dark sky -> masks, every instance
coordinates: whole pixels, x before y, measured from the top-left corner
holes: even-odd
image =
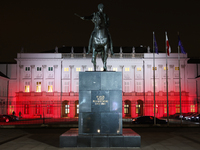
[[[75,13],[85,16],[97,11],[97,5],[102,2],[105,6],[104,11],[110,18],[110,25],[109,29],[111,34],[114,46],[139,46],[140,44],[152,47],[152,32],[155,31],[159,51],[165,52],[165,31],[168,31],[168,38],[173,52],[177,52],[177,45],[178,41],[177,36],[177,32],[179,31],[181,40],[185,49],[189,57],[200,57],[200,51],[199,47],[200,39],[200,0],[170,0],[166,1],[162,0],[44,0],[40,1],[36,0],[5,0],[0,2],[0,62],[13,61],[17,54],[23,46],[26,53],[39,52],[54,49],[57,45],[58,47],[67,46],[87,46],[88,44],[89,38],[94,26],[92,22],[88,21],[84,21],[75,16],[74,13]]]

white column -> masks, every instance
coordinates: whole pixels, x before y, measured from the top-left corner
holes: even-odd
[[[60,85],[59,87],[60,83],[59,85],[60,82],[59,77],[60,77],[58,71],[57,67],[58,69],[58,65],[53,65],[54,69],[54,84],[53,91],[57,91],[58,92]]]
[[[73,92],[73,71],[74,65],[70,65],[69,68],[70,66],[70,92]]]
[[[135,71],[136,65],[132,65],[131,68],[132,66],[133,72],[132,70],[133,74],[132,82],[132,86],[131,89],[132,87],[132,92],[135,92]]]
[[[173,87],[174,83],[174,65],[169,65],[170,67],[169,68],[169,72],[170,76],[168,76],[169,81],[168,82],[169,84],[167,85],[171,85],[167,88],[169,88],[168,92],[169,92],[173,91],[174,93],[174,85]]]
[[[41,88],[42,91],[47,91],[46,88],[45,78],[46,70],[47,65],[42,65],[42,86],[41,84],[42,88],[41,86],[42,90]]]
[[[24,84],[22,81],[23,76],[23,72],[24,66],[23,65],[19,65],[19,69],[20,67],[19,72],[19,92],[22,91],[24,92],[24,89],[22,88]]]
[[[35,65],[31,65],[31,91],[35,92],[35,88],[34,77],[34,73]]]
[[[163,65],[158,65],[158,73],[157,71],[158,75],[159,80],[158,78],[159,82],[158,84],[157,82],[157,88],[159,89],[158,93],[160,90],[161,92],[164,86],[162,81],[162,77]]]

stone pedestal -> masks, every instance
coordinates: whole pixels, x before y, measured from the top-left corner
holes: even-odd
[[[122,72],[80,72],[79,75],[79,128],[70,130],[60,136],[60,147],[140,147],[141,141],[141,137],[131,129],[126,129],[122,130]]]
[[[122,134],[122,76],[121,72],[80,72],[79,75],[79,135],[102,135],[107,134],[105,135],[112,134],[117,135]]]
[[[71,128],[70,130],[64,133],[60,136],[60,147],[140,147],[141,143],[141,136],[132,130],[130,129],[123,129],[123,134],[121,135],[79,135],[78,132],[78,128]]]

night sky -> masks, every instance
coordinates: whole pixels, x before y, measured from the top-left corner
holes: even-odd
[[[152,32],[155,31],[159,52],[165,52],[165,31],[168,31],[168,37],[172,52],[176,53],[178,43],[177,32],[179,31],[181,40],[185,49],[188,54],[188,57],[200,57],[200,50],[199,46],[200,42],[200,0],[170,0],[166,1],[162,0],[85,0],[44,0],[40,1],[34,0],[15,0],[3,1],[0,2],[0,62],[13,62],[17,55],[23,46],[26,53],[32,53],[45,51],[53,49],[57,46],[59,47],[66,46],[87,46],[92,31],[94,27],[93,23],[90,21],[83,21],[73,14],[76,13],[83,16],[91,15],[94,12],[98,11],[97,7],[99,3],[104,3],[104,12],[110,17],[110,25],[109,29],[113,42],[113,46],[134,46],[136,47],[140,45],[152,47]]]

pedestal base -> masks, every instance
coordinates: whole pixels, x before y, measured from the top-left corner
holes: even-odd
[[[140,147],[141,145],[141,136],[132,130],[128,128],[127,129],[123,129],[123,134],[121,135],[78,135],[78,128],[73,128],[68,131],[64,133],[60,136],[60,147]]]

